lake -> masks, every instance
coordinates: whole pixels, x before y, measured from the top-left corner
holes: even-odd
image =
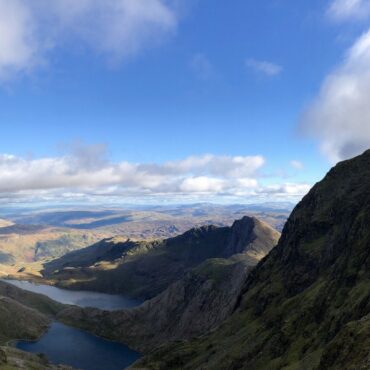
[[[57,322],[54,322],[46,334],[42,336],[39,340],[34,342],[22,341],[18,341],[16,345],[17,348],[28,352],[45,354],[52,363],[68,365],[83,370],[122,370],[129,366],[139,358],[140,354],[119,343],[109,341],[72,327],[67,326]],[[28,281],[8,280],[2,280],[22,289],[33,292],[43,294],[60,303],[76,305],[82,307],[93,307],[108,310],[113,310],[133,307],[139,305],[140,301],[129,299],[119,295],[115,295],[86,291],[71,291],[47,285],[33,283]]]
[[[60,303],[75,305],[82,307],[93,307],[106,310],[114,310],[126,308],[131,308],[139,305],[143,302],[136,300],[130,299],[120,295],[114,295],[88,291],[75,291],[63,289],[57,287],[29,282],[28,281],[8,280],[3,280],[6,282],[14,285],[22,289],[33,292],[43,294]]]
[[[139,358],[140,354],[119,343],[111,342],[95,336],[83,331],[69,327],[55,321],[47,333],[35,342],[19,341],[16,345],[17,348],[28,352],[45,354],[52,363],[68,365],[83,370],[122,370],[129,366]]]

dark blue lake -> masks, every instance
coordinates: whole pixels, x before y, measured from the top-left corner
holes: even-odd
[[[119,343],[108,341],[83,331],[56,322],[52,324],[48,332],[36,342],[19,341],[16,346],[20,349],[29,352],[45,354],[52,363],[68,365],[80,370],[122,370],[129,366],[139,358],[140,354]],[[71,291],[51,286],[24,281],[10,280],[5,281],[20,288],[37,293],[43,294],[59,302],[66,304],[71,304],[83,307],[94,307],[107,310],[113,310],[133,307],[138,305],[142,302],[126,298],[124,296],[85,291]]]
[[[17,348],[28,352],[45,354],[52,363],[68,365],[83,370],[122,370],[134,363],[141,355],[136,352],[131,350],[127,347],[118,343],[108,341],[83,331],[66,326],[60,323],[53,323],[48,332],[36,342],[19,341],[16,346]]]

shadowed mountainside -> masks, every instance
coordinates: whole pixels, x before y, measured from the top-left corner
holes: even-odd
[[[221,227],[209,226],[193,229],[179,236],[161,241],[145,242],[122,241],[115,239],[108,239],[82,250],[73,252],[45,265],[43,276],[57,285],[74,289],[81,289],[96,290],[111,293],[120,293],[136,298],[149,299],[154,297],[165,290],[170,284],[183,278],[188,271],[210,258],[226,258],[237,253],[243,253],[256,263],[261,258],[276,244],[279,233],[268,225],[254,218],[246,217],[234,223],[232,227]]]
[[[188,342],[177,342],[157,350],[136,364],[133,368],[182,370],[191,369],[218,369],[222,370],[251,369],[321,369],[368,369],[370,361],[368,350],[370,343],[370,150],[351,160],[340,163],[330,171],[323,181],[317,184],[294,210],[285,227],[278,245],[256,268],[249,276],[245,284],[234,313],[219,329],[208,335]]]

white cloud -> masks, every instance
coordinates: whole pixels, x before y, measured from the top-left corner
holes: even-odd
[[[153,197],[164,199],[170,199],[174,197],[190,197],[194,198],[205,197],[259,197],[275,195],[280,196],[285,193],[288,198],[302,196],[303,192],[291,191],[291,187],[280,185],[276,187],[264,186],[260,181],[264,176],[260,173],[265,163],[265,159],[260,156],[217,156],[213,155],[193,156],[180,160],[163,163],[137,163],[125,162],[113,163],[107,159],[105,147],[100,145],[86,147],[80,146],[74,146],[69,154],[58,157],[31,159],[4,154],[0,155],[0,199],[42,200],[59,199],[91,199],[115,197],[126,199],[146,199]],[[298,188],[303,191],[307,188]]]
[[[116,62],[132,56],[139,53],[142,49],[156,45],[169,35],[174,33],[178,22],[178,18],[172,1],[158,0],[45,0],[0,0],[0,79],[5,80],[13,77],[20,72],[28,72],[46,60],[51,50],[66,43],[84,45],[107,56],[112,60]]]
[[[305,194],[311,189],[312,185],[311,184],[301,183],[286,183],[282,184],[278,184],[266,186],[265,188],[259,190],[265,193],[269,193],[275,195],[275,196],[286,197],[289,195],[292,196],[296,196],[298,197],[303,195],[301,194]]]
[[[277,64],[266,61],[261,61],[253,59],[247,59],[246,62],[246,66],[260,73],[262,73],[268,76],[274,76],[278,75],[283,72],[283,67]]]
[[[302,122],[302,126],[306,134],[318,139],[321,143],[321,149],[331,162],[336,162],[359,154],[370,147],[370,31],[361,36],[348,52],[343,63],[326,78],[318,96],[304,115]]]
[[[184,179],[180,186],[180,190],[186,193],[193,193],[191,192],[200,193],[218,193],[222,191],[225,187],[225,181],[221,179],[214,178],[210,178],[205,176],[199,177],[192,177]]]
[[[11,75],[20,71],[29,71],[40,62],[40,46],[36,36],[36,29],[33,17],[29,9],[23,5],[22,1],[18,0],[9,1],[7,0],[0,0],[0,79],[4,79]]]
[[[290,164],[294,169],[298,170],[302,170],[304,167],[303,163],[299,161],[295,160],[292,160],[290,163]]]
[[[367,18],[370,14],[370,0],[334,0],[330,5],[328,10],[328,14],[333,20],[341,21],[353,19],[357,20]]]
[[[261,156],[237,156],[233,157],[229,156],[223,156],[205,155],[203,156],[192,156],[183,160],[165,163],[164,167],[168,170],[170,169],[182,172],[191,172],[199,174],[206,168],[209,174],[216,176],[223,176],[235,178],[253,176],[259,168],[260,169],[265,163],[265,159]]]

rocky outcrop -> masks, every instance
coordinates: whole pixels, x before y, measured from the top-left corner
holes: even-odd
[[[309,369],[369,369],[368,346],[370,303],[370,151],[366,151],[362,156],[340,163],[330,171],[323,181],[317,184],[294,210],[285,227],[278,245],[251,273],[245,283],[234,313],[221,327],[206,336],[186,342],[177,342],[158,349],[136,364],[134,368],[183,370],[190,369],[249,369]]]
[[[226,258],[236,254],[245,253],[252,257],[255,256],[257,260],[259,260],[270,252],[270,251],[276,244],[281,234],[264,222],[254,217],[245,217],[235,222],[232,227],[232,231],[228,239],[224,254]]]

